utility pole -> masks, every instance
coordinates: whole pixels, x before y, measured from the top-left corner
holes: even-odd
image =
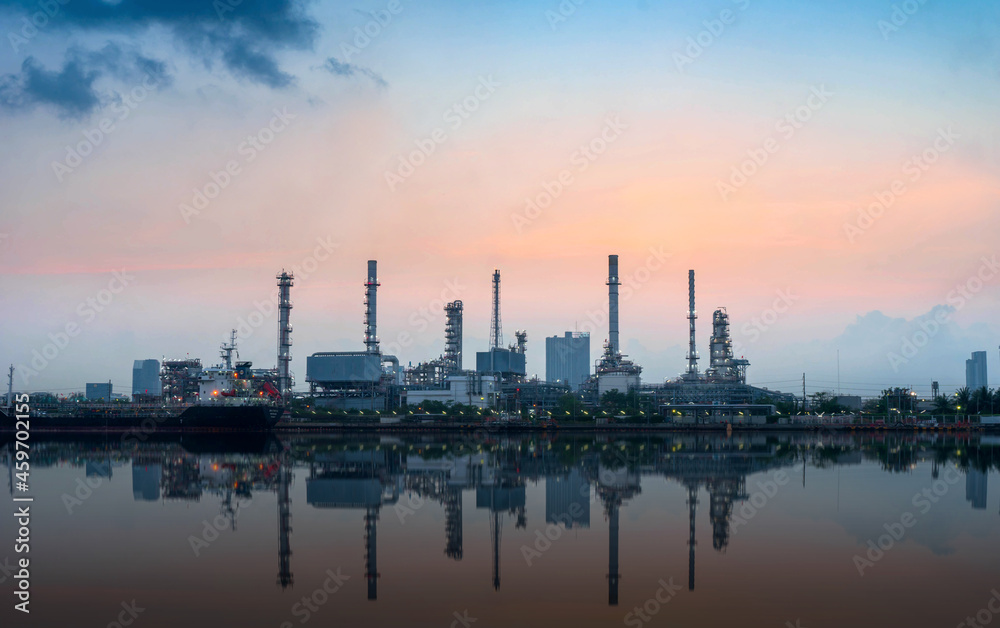
[[[806,386],[805,373],[803,373],[802,380],[803,404],[803,412],[805,412],[807,408]]]
[[[13,377],[14,371],[15,369],[12,363],[9,368],[8,383],[8,388],[6,400],[6,408],[9,415],[12,409],[13,393],[12,389]]]

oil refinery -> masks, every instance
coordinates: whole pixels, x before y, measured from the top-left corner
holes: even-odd
[[[539,416],[570,400],[582,412],[598,410],[609,396],[626,399],[632,414],[658,416],[675,423],[703,422],[760,423],[775,412],[775,403],[794,400],[794,396],[746,384],[749,360],[734,354],[727,308],[718,308],[712,313],[708,368],[699,368],[695,299],[695,270],[688,271],[688,346],[686,365],[677,377],[660,382],[643,382],[641,367],[621,351],[619,256],[608,255],[607,296],[607,337],[599,357],[590,363],[590,333],[573,333],[545,338],[546,378],[527,375],[528,333],[521,329],[514,331],[513,342],[505,345],[501,312],[501,271],[493,271],[489,342],[485,350],[475,352],[474,364],[467,364],[463,342],[465,304],[459,299],[444,304],[444,352],[438,357],[403,367],[398,357],[382,351],[378,335],[378,261],[369,259],[364,283],[363,338],[357,351],[317,351],[307,356],[305,379],[309,392],[296,395],[309,398],[317,407],[356,413],[391,413],[402,409],[419,410],[425,404],[461,405],[484,411],[490,409],[506,415]],[[159,390],[133,391],[134,400],[179,404],[199,402],[205,393],[205,382],[214,372],[234,372],[267,393],[288,401],[293,398],[291,300],[294,276],[284,270],[276,276],[278,322],[276,365],[273,369],[251,369],[251,362],[234,361],[236,333],[221,348],[222,364],[213,367],[203,366],[200,358],[164,359],[159,372]]]

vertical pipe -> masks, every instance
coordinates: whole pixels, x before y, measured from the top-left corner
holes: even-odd
[[[379,353],[379,342],[377,336],[377,288],[379,285],[377,277],[377,261],[373,260],[368,260],[368,266],[367,279],[365,285],[365,302],[366,306],[365,323],[365,339],[366,351],[370,353]]]
[[[609,255],[609,275],[607,283],[609,292],[609,346],[612,355],[618,355],[620,351],[619,338],[619,314],[618,287],[620,284],[618,276],[618,255]]]

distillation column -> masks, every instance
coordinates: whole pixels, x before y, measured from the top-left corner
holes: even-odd
[[[449,369],[453,372],[458,372],[462,370],[463,319],[463,303],[460,299],[445,305],[446,320],[445,335],[445,350],[444,357],[448,364]]]
[[[490,349],[498,349],[502,348],[502,331],[500,315],[500,271],[496,268],[493,275],[493,295],[491,325],[490,338]]]
[[[289,322],[290,312],[292,305],[290,299],[290,289],[293,284],[294,275],[283,271],[277,276],[279,293],[278,361],[277,359],[279,392],[286,404],[291,396],[291,388],[290,365],[291,357],[290,353],[292,328]]]
[[[695,323],[697,316],[695,306],[695,277],[694,270],[689,270],[688,280],[689,286],[689,311],[688,315],[689,325],[689,344],[687,378],[694,379],[698,377],[698,369],[697,364],[698,358],[696,348]]]

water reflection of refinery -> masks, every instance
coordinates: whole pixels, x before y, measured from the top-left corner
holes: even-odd
[[[619,545],[622,511],[653,481],[660,477],[685,489],[688,519],[688,589],[695,588],[696,519],[707,508],[714,550],[724,552],[730,542],[734,510],[749,498],[746,478],[781,470],[806,482],[807,467],[860,464],[863,460],[877,460],[887,473],[913,472],[918,462],[930,462],[935,472],[945,462],[966,467],[966,494],[972,508],[985,508],[988,470],[1000,466],[1000,447],[960,439],[921,441],[914,438],[873,437],[863,442],[847,437],[792,436],[783,439],[751,435],[726,439],[714,436],[621,437],[615,436],[557,438],[511,437],[484,443],[463,442],[460,438],[431,441],[388,437],[351,440],[340,438],[303,438],[281,443],[273,439],[242,452],[210,453],[213,447],[164,442],[123,450],[83,443],[37,443],[37,465],[71,464],[85,467],[86,476],[113,480],[116,466],[130,465],[133,500],[162,502],[216,500],[228,530],[238,531],[238,512],[260,491],[276,493],[278,532],[278,584],[284,588],[293,585],[290,488],[296,476],[305,478],[306,502],[310,508],[358,510],[357,539],[364,544],[364,569],[369,600],[378,599],[378,529],[380,522],[398,526],[428,503],[439,504],[444,512],[443,554],[455,562],[463,559],[463,495],[474,492],[475,506],[489,515],[492,588],[501,589],[501,549],[504,527],[528,528],[526,485],[545,479],[545,517],[531,523],[540,531],[551,525],[587,529],[591,524],[591,507],[599,508],[608,524],[608,603],[617,605],[620,576]],[[9,447],[4,454],[12,469]]]

